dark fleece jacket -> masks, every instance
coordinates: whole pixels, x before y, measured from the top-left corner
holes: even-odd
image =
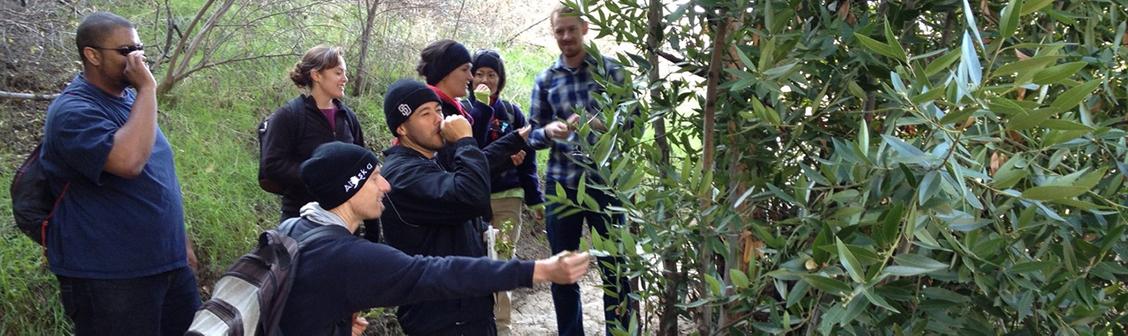
[[[339,234],[311,241],[302,247],[299,257],[299,265],[294,274],[293,283],[281,320],[281,329],[285,335],[328,335],[336,329],[336,335],[350,336],[352,313],[376,307],[387,307],[408,304],[425,307],[459,301],[449,299],[487,295],[493,292],[532,286],[533,261],[497,261],[484,258],[411,256],[384,244],[376,244],[354,237],[343,227],[337,226]],[[449,316],[432,316],[431,321],[438,322]],[[316,225],[303,218],[298,225]]]
[[[359,123],[353,111],[338,100],[333,101],[338,111],[335,116],[335,128],[331,130],[329,122],[317,107],[312,96],[302,95],[291,100],[277,110],[264,122],[260,126],[259,133],[261,150],[259,172],[260,186],[265,190],[282,195],[282,211],[296,216],[300,208],[313,200],[302,182],[299,172],[300,164],[309,158],[314,149],[322,144],[335,141],[355,144],[364,147],[364,137]]]
[[[514,167],[510,156],[527,147],[527,141],[515,132],[513,132],[486,146],[479,146],[485,155],[488,163],[488,168],[491,173],[504,171]],[[466,111],[467,118],[473,128],[478,122],[467,110],[461,110],[462,104],[452,100],[440,99],[440,103],[444,116],[459,115],[461,111]],[[453,159],[454,150],[454,146],[448,145],[438,152],[438,160],[444,167],[451,168],[446,165]],[[444,97],[437,88],[432,87],[440,97]]]
[[[494,143],[515,134],[517,129],[527,126],[528,122],[518,106],[507,101],[498,99],[491,106],[471,98],[462,102],[463,107],[475,118],[475,123],[472,127],[474,136],[480,147],[488,147]],[[536,205],[546,202],[537,173],[536,158],[536,153],[534,149],[527,145],[522,149],[526,152],[525,160],[519,166],[512,166],[511,160],[509,166],[497,167],[500,169],[491,169],[491,193],[496,193],[519,187],[524,190],[524,200],[527,205]]]
[[[439,158],[430,159],[415,150],[402,146],[394,146],[386,150],[382,174],[392,187],[384,200],[385,209],[382,219],[386,243],[411,255],[481,257],[486,255],[485,245],[481,237],[484,227],[482,217],[490,215],[489,178],[485,156],[470,136],[447,145],[452,154],[450,161],[441,166]],[[492,295],[485,294],[472,297],[401,306],[397,312],[398,320],[408,334],[438,334],[458,325],[487,321],[492,328]],[[467,277],[462,281],[475,281],[479,278]],[[462,331],[469,334],[478,334],[478,331]]]

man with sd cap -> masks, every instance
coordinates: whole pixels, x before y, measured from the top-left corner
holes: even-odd
[[[384,112],[389,130],[398,138],[398,145],[385,150],[384,175],[393,186],[384,203],[390,213],[382,218],[385,239],[388,244],[411,255],[485,257],[487,249],[481,235],[486,226],[482,218],[490,215],[490,184],[487,159],[472,136],[470,124],[462,115],[444,116],[439,97],[423,83],[405,79],[393,83],[389,88],[384,101]],[[402,306],[397,311],[397,318],[408,335],[493,335],[497,333],[494,323],[492,295],[485,293],[479,296]],[[484,281],[476,276],[463,279],[468,282]],[[440,151],[451,154],[445,159]]]

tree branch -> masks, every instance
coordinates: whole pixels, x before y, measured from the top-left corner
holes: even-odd
[[[712,37],[712,51],[706,87],[706,99],[703,111],[703,129],[702,133],[703,141],[702,174],[705,175],[714,170],[715,160],[715,120],[718,91],[717,87],[719,83],[722,64],[722,55],[726,52],[725,47],[730,19],[724,12],[720,12],[715,26],[716,32]],[[711,334],[716,330],[713,318],[713,309],[707,306],[701,306],[702,322],[698,327],[700,334]],[[711,253],[703,253],[699,256],[703,271],[709,272],[713,265]],[[710,204],[710,197],[706,192],[698,195],[700,205],[702,209],[708,208]]]
[[[14,92],[0,91],[0,98],[14,99],[35,100],[53,100],[61,94],[49,94],[27,93],[20,93]]]
[[[187,35],[191,33],[208,9],[213,4],[215,0],[208,0],[201,8],[191,22],[188,27],[181,35],[173,52],[172,58],[169,62],[169,68],[166,72],[165,76],[158,88],[158,94],[162,94],[171,88],[173,80],[175,76],[177,60],[182,56],[190,59],[190,55],[185,56],[184,51]]]
[[[548,20],[548,16],[543,18],[531,24],[525,28],[512,35],[510,38],[505,41],[504,45],[510,45],[512,42],[514,40],[520,35],[538,25],[547,20]]]
[[[230,59],[212,63],[202,64],[175,77],[175,81],[179,81],[198,71],[213,67],[237,62],[248,61],[260,59],[282,57],[289,57],[300,56],[300,54],[294,53],[285,53],[281,54],[260,55]]]
[[[215,12],[211,15],[186,49],[182,51],[186,57],[182,59],[180,64],[177,69],[182,70],[188,68],[192,55],[194,55],[200,44],[210,33],[228,11],[234,3],[234,0],[226,0],[221,6],[217,8]]]

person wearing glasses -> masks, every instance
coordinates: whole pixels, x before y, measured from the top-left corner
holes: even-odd
[[[261,151],[259,170],[260,187],[269,192],[281,195],[281,220],[298,216],[301,207],[314,199],[302,184],[299,174],[299,166],[321,144],[337,141],[365,146],[364,134],[354,111],[341,101],[348,78],[346,74],[346,64],[343,58],[343,51],[340,47],[320,45],[308,50],[291,71],[289,78],[303,92],[279,108],[260,125]]]
[[[75,335],[183,335],[201,302],[191,265],[196,263],[185,230],[181,191],[175,169],[172,148],[158,125],[157,114],[156,82],[146,64],[143,48],[133,23],[112,13],[98,12],[86,16],[78,26],[75,39],[83,69],[48,107],[40,159],[53,192],[62,196],[47,226],[46,245],[49,268],[56,275],[66,316],[72,321]]]

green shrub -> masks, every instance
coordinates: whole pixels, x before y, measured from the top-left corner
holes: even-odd
[[[598,164],[591,169],[610,179],[607,185],[588,185],[613,190],[625,204],[610,211],[628,214],[631,224],[608,240],[596,239],[590,246],[626,256],[630,264],[623,271],[641,278],[639,297],[651,303],[641,322],[623,329],[675,335],[683,330],[667,329],[680,318],[694,321],[695,331],[710,334],[1064,334],[1123,334],[1128,311],[1126,230],[1128,147],[1125,129],[1125,5],[1119,2],[1025,1],[838,2],[769,0],[696,2],[660,5],[658,45],[647,45],[646,3],[584,1],[578,4],[598,31],[645,52],[614,55],[632,71],[630,86],[608,86],[604,114],[641,109],[635,122],[667,125],[667,136],[648,138],[641,129],[614,129],[589,148]],[[652,49],[669,55],[656,82],[646,78],[656,59],[646,58]]]

